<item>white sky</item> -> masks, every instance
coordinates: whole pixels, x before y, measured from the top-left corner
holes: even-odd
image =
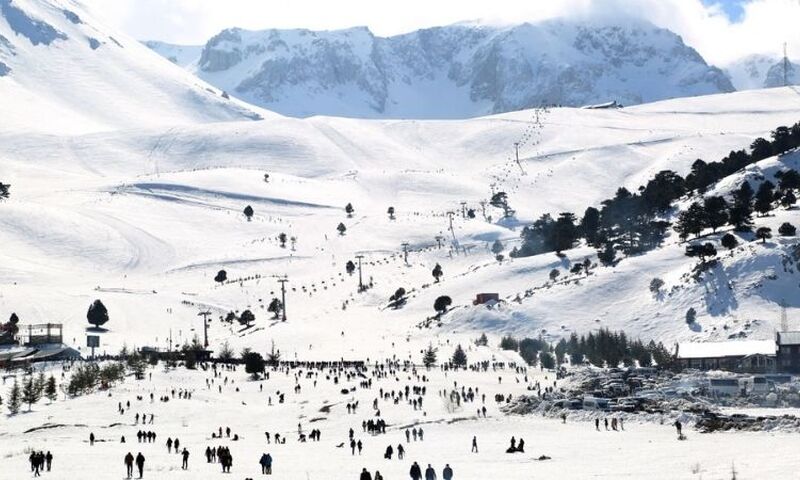
[[[750,53],[781,53],[783,41],[789,43],[790,57],[800,58],[800,0],[664,0],[83,0],[97,15],[135,38],[185,44],[201,44],[224,28],[237,27],[248,29],[284,28],[334,29],[365,25],[378,35],[391,35],[429,26],[444,25],[466,20],[479,20],[494,24],[518,23],[563,16],[611,16],[629,15],[646,18],[659,26],[675,31],[712,63],[722,65]],[[744,14],[739,22],[731,22],[716,2],[743,4]]]

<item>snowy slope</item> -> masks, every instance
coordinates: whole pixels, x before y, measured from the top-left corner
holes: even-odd
[[[69,0],[1,0],[0,5],[0,95],[3,99],[3,114],[0,118],[0,129],[79,133],[149,126],[150,127],[258,118],[264,111],[236,101],[222,98],[221,92],[161,58],[136,41],[113,31],[99,23],[76,2]]]
[[[557,21],[502,27],[462,24],[426,29],[386,38],[377,37],[365,27],[336,31],[280,30],[252,31],[230,28],[211,38],[199,54],[197,47],[172,46],[157,42],[148,43],[154,50],[188,68],[203,79],[250,102],[287,115],[304,117],[314,115],[396,118],[458,118],[523,109],[544,104],[581,105],[615,100],[627,105],[669,98],[732,91],[733,87],[721,71],[709,65],[677,35],[642,21],[620,20],[616,23]]]
[[[752,336],[766,338],[774,321],[778,294],[738,293],[734,304],[707,307],[697,285],[659,303],[646,290],[651,276],[660,275],[672,286],[694,265],[677,244],[627,261],[615,269],[598,269],[583,287],[555,286],[496,314],[465,308],[479,290],[497,291],[507,298],[544,284],[550,269],[595,254],[590,250],[568,251],[568,261],[547,255],[497,264],[485,247],[497,237],[511,247],[518,238],[520,227],[455,217],[453,230],[460,244],[472,247],[468,256],[433,247],[435,235],[449,236],[446,211],[460,211],[462,201],[477,209],[493,188],[506,191],[522,223],[547,212],[584,211],[623,185],[633,190],[664,167],[685,173],[696,158],[717,159],[780,126],[800,119],[800,94],[792,89],[774,89],[667,101],[618,110],[553,109],[548,112],[527,111],[459,121],[377,121],[319,117],[305,120],[276,116],[260,122],[234,122],[64,136],[0,133],[0,178],[12,185],[12,198],[0,206],[0,277],[3,285],[0,312],[16,311],[25,322],[64,321],[70,340],[82,345],[87,305],[97,297],[105,301],[113,317],[102,345],[114,352],[122,343],[165,345],[169,332],[181,343],[199,332],[198,309],[208,308],[215,312],[210,334],[215,344],[227,338],[237,347],[276,341],[285,351],[306,358],[356,357],[363,338],[372,338],[376,354],[390,355],[398,339],[409,337],[402,350],[414,353],[436,333],[469,340],[482,331],[495,335],[510,332],[533,334],[544,330],[553,337],[603,326],[626,329],[630,335],[666,340],[724,336],[723,325],[739,317],[764,321]],[[762,265],[775,265],[790,246],[778,242],[774,249],[755,244],[741,254],[742,276],[749,283]],[[279,287],[272,276],[289,274],[288,323],[272,323],[265,308]],[[457,309],[446,317],[441,332],[415,328],[432,313],[433,299],[442,293],[452,296]],[[372,277],[376,287],[364,294],[356,294],[357,279],[344,273],[344,263],[359,252],[365,254],[365,281]],[[256,327],[244,331],[217,323],[218,315],[247,308],[256,311]],[[388,297],[400,286],[412,292],[408,305],[400,310],[385,309]],[[688,331],[681,317],[690,304],[697,307],[703,332]],[[217,287],[212,279],[221,268],[242,281]],[[445,281],[431,287],[430,270],[437,261],[445,268]],[[277,244],[280,232],[298,238],[295,249]],[[411,243],[410,266],[405,266],[399,251],[401,242]],[[524,175],[511,159],[514,142],[519,142]],[[253,222],[247,222],[240,212],[249,203],[256,211]],[[352,201],[355,217],[347,219],[342,207]],[[397,220],[387,219],[388,206],[396,206]],[[335,232],[339,221],[348,227],[344,237]],[[756,260],[745,260],[751,250]]]

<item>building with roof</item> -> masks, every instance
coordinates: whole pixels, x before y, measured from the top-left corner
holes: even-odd
[[[779,370],[785,372],[800,373],[800,331],[788,331],[786,332],[778,332],[776,337],[777,351],[777,361]]]
[[[724,370],[737,372],[765,373],[774,371],[776,367],[776,342],[772,340],[748,340],[744,341],[706,342],[689,342],[677,344],[675,356],[678,363],[682,368],[692,368],[702,370]]]

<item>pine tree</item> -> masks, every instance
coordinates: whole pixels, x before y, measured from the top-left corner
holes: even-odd
[[[354,213],[354,209],[351,203],[348,203],[345,207],[345,211],[349,219],[353,214]]]
[[[502,252],[505,248],[501,241],[498,239],[496,239],[493,244],[491,248],[492,253],[496,255]]]
[[[243,213],[248,221],[252,221],[251,220],[254,214],[254,212],[253,208],[249,205],[248,205],[244,208]]]
[[[781,236],[795,236],[796,232],[796,227],[790,223],[789,222],[785,222],[779,227],[778,231]]]
[[[44,391],[46,398],[52,402],[57,400],[57,389],[55,376],[51,375],[47,380]]]
[[[16,415],[19,411],[21,405],[22,399],[21,389],[20,388],[17,380],[15,377],[14,383],[9,394],[8,405],[9,412],[13,415]]]
[[[42,398],[44,394],[45,389],[46,385],[46,381],[47,381],[43,372],[40,372],[37,377],[34,384],[38,398]]]
[[[767,214],[772,208],[772,203],[774,199],[774,186],[770,181],[765,181],[760,185],[756,194],[754,206],[755,210],[762,214],[762,216]]]
[[[751,231],[753,226],[752,219],[752,214],[753,210],[752,205],[753,191],[746,180],[734,193],[734,201],[729,213],[729,222],[733,225],[735,230],[740,232]]]
[[[460,344],[458,344],[453,354],[451,361],[453,365],[457,366],[466,367],[467,363],[467,356],[465,352]]]
[[[28,411],[31,411],[32,404],[37,403],[40,397],[36,387],[36,383],[32,375],[27,377],[27,379],[23,386],[22,391],[22,401],[28,405]]]
[[[432,275],[437,283],[441,280],[440,279],[443,275],[443,271],[441,265],[437,263],[433,269],[432,271]]]
[[[797,199],[795,195],[791,190],[787,190],[782,196],[780,201],[782,206],[789,209],[797,203]]]
[[[339,232],[339,235],[344,235],[347,229],[345,225],[343,223],[339,223],[337,227],[337,231]]]
[[[703,206],[705,213],[705,226],[712,228],[714,233],[720,227],[726,224],[729,219],[728,211],[729,207],[725,199],[719,195],[705,198]]]
[[[772,238],[771,229],[772,228],[766,227],[761,227],[757,229],[756,233],[756,237],[762,240],[762,243],[765,243],[766,239]]]
[[[426,368],[429,368],[435,364],[437,360],[437,349],[432,346],[430,343],[429,346],[424,352],[423,357],[423,363]]]
[[[601,250],[599,250],[597,254],[598,258],[602,264],[606,266],[610,266],[614,264],[616,260],[616,251],[612,242],[606,242]]]
[[[706,222],[706,213],[704,207],[696,201],[690,205],[688,209],[681,212],[675,225],[674,228],[684,240],[691,235],[699,236]]]
[[[722,246],[730,250],[734,248],[738,245],[738,241],[735,236],[729,233],[727,233],[722,237],[721,242]]]

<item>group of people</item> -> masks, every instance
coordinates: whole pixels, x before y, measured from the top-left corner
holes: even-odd
[[[143,431],[139,430],[136,435],[139,443],[145,442],[143,443],[151,443],[155,442],[157,436],[155,432],[149,431]]]
[[[126,466],[127,476],[128,479],[132,478],[133,474],[133,467],[135,463],[138,470],[139,478],[143,478],[143,474],[145,461],[145,458],[140,451],[135,458],[130,451],[124,458],[124,462]]]
[[[610,426],[613,431],[617,431],[624,430],[624,422],[622,418],[617,419],[616,417],[611,419]],[[605,430],[608,431],[609,429],[609,422],[608,418],[604,418],[603,421]],[[597,431],[600,431],[600,419],[595,417],[595,426]]]
[[[416,461],[414,462],[409,472],[410,478],[413,480],[420,480],[423,478],[423,474],[421,468]],[[435,470],[429,463],[425,470],[424,475],[424,480],[437,480],[437,475]],[[447,463],[442,472],[442,480],[452,480],[453,476],[453,470]],[[369,477],[365,478],[362,476],[361,480],[370,480]]]
[[[30,453],[29,459],[31,466],[31,470],[37,478],[39,475],[40,477],[41,471],[45,470],[49,472],[51,468],[53,457],[49,450],[46,454],[41,451],[35,451]]]

